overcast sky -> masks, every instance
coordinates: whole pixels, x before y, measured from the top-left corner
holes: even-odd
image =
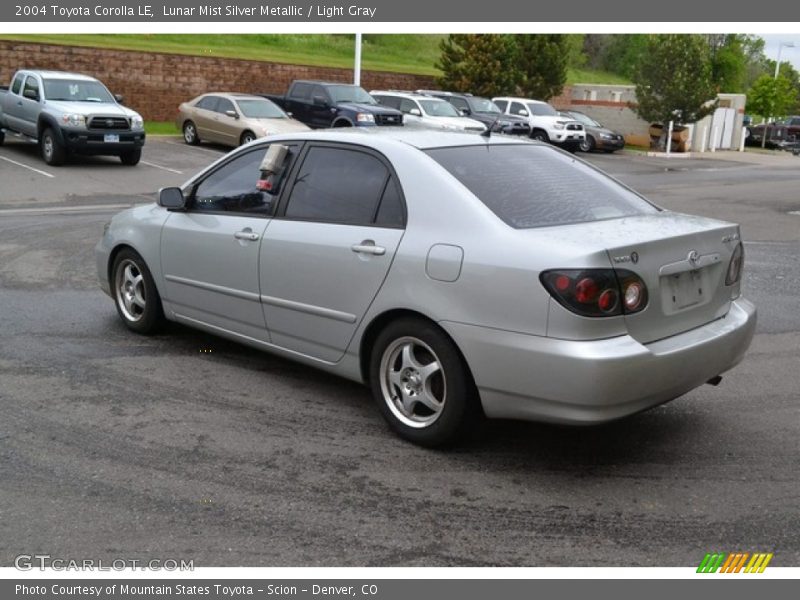
[[[761,36],[765,41],[765,53],[770,59],[775,60],[777,59],[779,43],[794,43],[794,47],[782,47],[780,57],[782,62],[787,61],[791,62],[796,69],[800,71],[800,34],[762,34]]]

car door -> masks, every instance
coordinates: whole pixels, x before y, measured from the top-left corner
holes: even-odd
[[[240,139],[240,120],[234,103],[229,98],[220,97],[219,101],[216,108],[215,123],[215,127],[220,143],[232,146],[238,146]]]
[[[200,180],[188,193],[186,210],[172,212],[164,224],[161,239],[161,265],[166,283],[164,296],[173,306],[179,320],[191,323],[201,323],[262,341],[270,341],[259,296],[258,264],[261,241],[276,205],[275,195],[258,189],[259,168],[268,147],[261,146],[234,156]],[[290,147],[289,160],[296,156],[298,145]]]
[[[18,73],[15,77],[9,90],[3,98],[3,111],[8,127],[16,131],[22,131],[22,113],[23,109],[22,94],[22,86],[25,76],[23,73]]]
[[[215,134],[214,126],[215,122],[216,108],[220,97],[211,95],[201,98],[194,107],[192,113],[192,117],[196,126],[198,135],[201,140],[212,142],[219,142],[218,138]]]
[[[19,128],[22,133],[35,138],[37,134],[38,117],[41,109],[41,84],[38,76],[32,75],[28,75],[25,80],[22,91],[20,117]]]
[[[311,125],[317,128],[326,128],[331,126],[336,110],[335,106],[327,91],[321,85],[314,85],[312,92],[311,102],[308,109],[310,113]]]
[[[399,106],[399,110],[404,114],[404,124],[424,125],[425,121],[424,114],[419,105],[414,101],[407,98],[401,98]],[[410,114],[413,109],[418,114]]]
[[[261,248],[260,277],[263,308],[274,344],[324,361],[335,362],[342,357],[354,333],[385,279],[404,231],[405,215],[401,190],[386,160],[373,152],[356,146],[315,143],[307,145],[291,189],[267,231]]]

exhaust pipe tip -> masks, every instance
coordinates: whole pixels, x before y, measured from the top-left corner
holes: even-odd
[[[714,386],[718,386],[722,380],[722,376],[720,375],[716,375],[718,376],[713,377],[706,382],[708,384]]]

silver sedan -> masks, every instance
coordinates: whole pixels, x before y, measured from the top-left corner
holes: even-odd
[[[142,334],[154,333],[166,318],[368,384],[383,415],[399,436],[423,445],[452,442],[483,417],[589,424],[617,419],[676,398],[707,382],[714,383],[741,360],[755,332],[756,308],[740,296],[743,250],[738,225],[663,210],[588,164],[551,146],[500,136],[490,138],[455,133],[327,131],[263,138],[226,155],[178,188],[161,189],[158,203],[134,208],[114,216],[96,250],[99,279],[128,328]]]

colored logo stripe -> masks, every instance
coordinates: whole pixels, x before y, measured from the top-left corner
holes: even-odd
[[[701,563],[696,572],[701,573],[715,573],[727,555],[724,553],[707,553]]]
[[[769,563],[773,557],[773,553],[756,553],[752,554],[746,553],[707,553],[704,557],[696,571],[698,573],[715,573],[719,570],[720,573],[763,573]]]

